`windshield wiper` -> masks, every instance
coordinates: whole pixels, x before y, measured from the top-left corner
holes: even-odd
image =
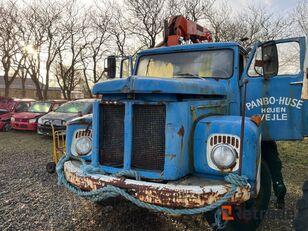
[[[190,73],[176,73],[178,74],[174,77],[176,77],[180,76],[178,77],[183,76],[186,77],[184,76],[194,77],[199,75],[195,75]]]
[[[177,75],[173,77],[180,78],[196,78],[204,80],[204,78],[199,76],[200,75],[197,75],[189,73],[177,73]]]

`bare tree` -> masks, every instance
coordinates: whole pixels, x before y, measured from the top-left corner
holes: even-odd
[[[157,41],[158,35],[162,32],[163,28],[163,22],[166,17],[166,14],[164,0],[129,0],[125,2],[128,14],[128,18],[126,20],[127,25],[129,25],[129,31],[138,38],[143,45],[149,48],[154,47]]]
[[[293,17],[297,23],[298,26],[300,30],[299,33],[304,33],[307,37],[308,33],[308,1],[306,0],[301,0],[300,2],[299,0],[297,7],[296,7],[294,12]]]
[[[257,5],[252,3],[243,10],[236,13],[226,0],[220,4],[216,4],[211,8],[204,12],[204,17],[209,23],[209,28],[213,35],[213,37],[216,42],[223,41],[239,41],[245,37],[249,39],[248,46],[252,43],[258,40],[269,40],[281,37],[287,37],[292,34],[289,29],[291,22],[287,14],[282,16],[272,13],[270,9],[263,5]]]
[[[14,80],[17,76],[22,64],[24,58],[24,54],[20,54],[22,49],[22,44],[20,43],[21,37],[20,31],[19,29],[20,15],[18,11],[18,8],[14,2],[10,2],[5,4],[2,2],[0,6],[0,50],[1,62],[4,74],[3,76],[4,80],[5,88],[5,96],[9,96],[9,89]]]
[[[242,23],[242,27],[246,30],[245,36],[250,39],[251,43],[258,40],[264,41],[265,40],[269,40],[276,39],[280,37],[288,37],[292,35],[290,28],[291,22],[288,15],[284,16],[276,15],[272,12],[267,7],[263,6],[258,6],[252,4],[252,5],[248,6],[246,10],[240,15],[238,15],[239,21],[240,19]]]
[[[28,71],[26,63],[26,59],[23,59],[22,65],[18,73],[18,77],[20,78],[22,87],[22,96],[23,98],[26,97],[26,82],[28,75]]]
[[[128,42],[129,38],[129,26],[126,22],[124,17],[122,17],[122,11],[121,6],[114,4],[112,15],[108,28],[109,33],[111,34],[111,38],[115,40],[118,55],[123,56],[127,55],[127,51],[129,46]]]
[[[232,14],[232,9],[228,4],[226,1],[222,3],[220,4],[222,5],[215,5],[215,7],[210,8],[206,11],[204,11],[204,17],[210,24],[210,29],[213,35],[215,42],[218,42],[224,39],[221,38],[227,33],[225,32],[229,31],[225,29],[229,27],[231,19],[230,15]]]
[[[63,57],[62,57],[61,53],[58,53],[60,61],[55,67],[55,76],[58,84],[61,90],[62,94],[65,99],[71,100],[71,95],[76,86],[81,83],[81,75],[80,71],[78,71],[74,70],[74,74],[72,73],[72,69],[69,65],[65,65],[63,61]]]
[[[77,6],[76,1],[70,1],[65,7],[65,11],[66,13],[65,18],[62,23],[62,34],[64,34],[66,42],[63,49],[59,48],[57,54],[56,74],[55,76],[65,98],[70,100],[72,91],[73,91],[80,81],[80,77],[79,72],[82,68],[81,66],[82,60],[82,53],[89,44],[89,40],[90,34],[87,33],[87,16],[86,18],[87,11],[81,13],[81,6]]]
[[[84,41],[84,43],[89,45],[81,53],[81,59],[83,67],[83,73],[88,97],[92,97],[91,89],[92,85],[102,80],[104,76],[103,66],[104,62],[103,59],[105,54],[107,50],[106,46],[110,36],[108,32],[109,24],[111,17],[108,10],[104,9],[100,9],[98,12],[94,11],[91,12],[91,18],[88,18],[88,22],[89,26],[88,31],[89,37],[86,37],[87,40]]]
[[[36,87],[38,99],[47,99],[50,79],[51,66],[55,60],[58,50],[63,47],[67,38],[62,34],[61,21],[61,17],[63,17],[63,7],[66,3],[57,2],[57,4],[53,4],[46,0],[40,0],[34,4],[30,3],[23,5],[23,9],[22,13],[23,19],[19,29],[22,33],[24,47],[24,51],[26,55],[26,63],[25,63],[28,76],[30,76]],[[44,69],[45,76],[42,73],[42,69]]]
[[[43,44],[47,41],[47,22],[44,17],[43,10],[44,9],[43,5],[39,2],[36,4],[29,4],[24,7],[23,12],[23,22],[21,30],[23,31],[23,35],[25,46],[25,52],[27,56],[27,68],[29,75],[33,82],[36,88],[37,96],[40,100],[44,99],[43,92],[43,77],[41,74],[41,53]]]
[[[49,84],[50,80],[51,68],[55,60],[59,50],[61,50],[65,44],[68,38],[62,32],[61,21],[64,16],[63,8],[64,4],[59,1],[55,2],[55,1],[52,2],[47,1],[43,2],[43,8],[41,12],[45,22],[46,22],[46,40],[44,46],[45,51],[46,49],[47,57],[45,63],[45,68],[46,72],[45,77],[45,87],[43,93],[44,99],[47,99],[48,95]]]
[[[205,17],[206,12],[211,11],[216,0],[170,0],[166,3],[168,4],[169,16],[174,15],[182,15],[191,20],[196,22],[206,18]]]

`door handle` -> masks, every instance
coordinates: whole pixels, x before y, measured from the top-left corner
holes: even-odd
[[[290,85],[303,85],[303,81],[298,81],[296,82],[290,82]]]

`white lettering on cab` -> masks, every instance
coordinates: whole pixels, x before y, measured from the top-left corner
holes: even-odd
[[[288,114],[287,112],[288,108],[293,107],[291,108],[301,109],[303,105],[304,101],[299,99],[287,97],[281,97],[277,98],[272,96],[270,97],[264,97],[256,99],[246,103],[246,106],[247,110],[251,110],[255,108],[261,107],[260,114],[261,112],[261,118],[262,120],[271,121],[281,121],[288,120]]]

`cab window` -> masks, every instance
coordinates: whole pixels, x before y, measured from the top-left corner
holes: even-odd
[[[297,75],[300,71],[300,50],[299,43],[295,42],[288,42],[286,43],[278,43],[277,45],[278,57],[278,76],[295,75]],[[262,68],[260,67],[255,67],[254,64],[256,59],[260,61],[262,56],[261,49],[259,46],[252,61],[248,71],[248,75],[252,77],[256,77],[262,75]]]

